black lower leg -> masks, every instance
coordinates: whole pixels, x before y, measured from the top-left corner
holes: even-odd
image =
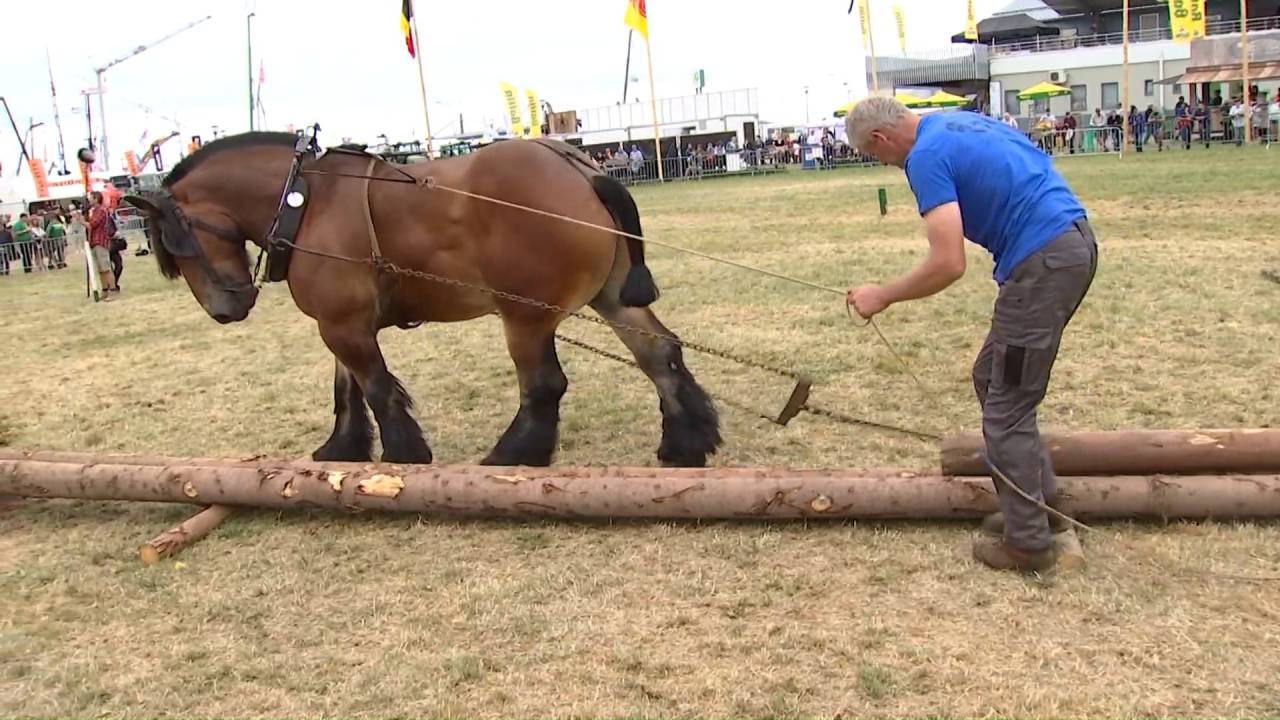
[[[386,462],[414,464],[428,464],[432,462],[433,456],[419,425],[410,412],[413,406],[412,400],[403,386],[384,366],[372,374],[366,383],[364,391],[379,427],[383,449],[382,460]]]
[[[557,445],[560,402],[568,387],[568,382],[558,361],[553,336],[548,336],[544,342],[539,362],[534,368],[518,367],[521,383],[521,403],[517,414],[504,434],[482,463],[488,465],[510,465],[547,466],[551,464]]]
[[[344,366],[339,362],[336,369],[334,382],[335,426],[327,442],[313,453],[313,459],[320,461],[344,461],[359,462],[372,460],[373,430],[365,403],[364,394]]]
[[[666,381],[654,379],[659,388],[663,433],[657,456],[664,465],[682,467],[701,467],[705,465],[707,456],[715,453],[722,443],[717,412],[710,398],[697,382],[684,363],[681,348],[677,345],[667,343],[664,348]]]

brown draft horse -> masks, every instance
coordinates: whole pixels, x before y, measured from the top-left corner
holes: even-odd
[[[430,463],[433,455],[411,411],[412,399],[386,365],[377,340],[380,329],[421,323],[466,321],[497,311],[503,321],[507,347],[518,374],[521,405],[484,464],[548,466],[556,448],[560,401],[569,385],[557,358],[554,331],[566,316],[475,290],[394,274],[384,269],[314,255],[307,251],[364,259],[373,256],[363,202],[367,199],[382,257],[400,267],[424,271],[574,310],[590,305],[602,318],[673,337],[647,306],[657,299],[657,288],[645,264],[642,243],[617,234],[414,184],[358,180],[324,173],[369,174],[379,178],[429,177],[439,184],[638,235],[642,231],[637,207],[626,188],[602,173],[574,147],[556,142],[502,141],[465,156],[394,167],[363,154],[330,151],[302,161],[310,193],[287,272],[288,287],[298,308],[316,321],[320,335],[336,359],[334,393],[336,421],[331,437],[312,454],[316,460],[369,461],[372,453],[372,429],[365,406],[371,407],[381,433],[384,462]],[[281,206],[282,190],[294,163],[295,134],[257,132],[213,141],[174,167],[161,190],[125,198],[152,218],[154,255],[164,276],[183,279],[211,318],[223,324],[246,319],[257,298],[246,241],[262,246]],[[701,466],[722,442],[716,408],[684,364],[680,345],[671,341],[618,330],[619,335],[658,390],[663,432],[657,455],[664,465]]]

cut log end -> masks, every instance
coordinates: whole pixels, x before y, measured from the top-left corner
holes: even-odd
[[[167,530],[139,547],[139,558],[143,565],[150,566],[172,555],[185,546],[199,541],[234,513],[234,508],[224,505],[214,505],[206,508],[179,524]]]
[[[139,547],[139,558],[143,565],[147,566],[151,566],[159,562],[163,557],[161,550],[150,543],[145,543]]]

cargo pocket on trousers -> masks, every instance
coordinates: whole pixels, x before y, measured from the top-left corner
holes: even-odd
[[[1010,283],[1002,288],[996,304],[992,323],[994,347],[992,374],[993,380],[1008,386],[1021,387],[1027,379],[1028,360],[1039,356],[1052,345],[1054,336],[1054,319],[1050,308],[1036,307],[1033,301],[1034,285]]]

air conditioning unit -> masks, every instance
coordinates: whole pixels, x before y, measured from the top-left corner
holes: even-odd
[[[1050,71],[1050,82],[1057,84],[1061,84],[1066,82],[1068,78],[1068,74],[1066,70]]]

